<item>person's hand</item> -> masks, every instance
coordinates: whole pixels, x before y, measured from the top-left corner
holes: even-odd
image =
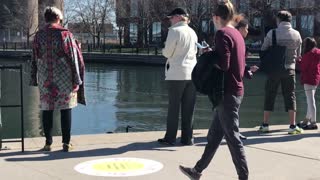
[[[301,62],[302,58],[301,56],[298,56],[296,59],[297,62]]]
[[[250,67],[250,71],[254,73],[255,72],[259,69],[259,67],[255,65],[251,66]]]
[[[212,49],[208,47],[209,48],[205,48],[201,51],[203,51],[203,53],[212,51]]]
[[[73,92],[77,92],[79,89],[79,85],[73,85]]]

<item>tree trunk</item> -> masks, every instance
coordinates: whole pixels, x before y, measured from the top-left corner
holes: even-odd
[[[101,34],[102,33],[98,32],[96,38],[97,36],[97,47],[100,48],[100,40]]]
[[[119,27],[119,45],[122,46],[122,29],[123,28]]]

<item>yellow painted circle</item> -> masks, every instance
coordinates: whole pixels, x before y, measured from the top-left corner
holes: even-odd
[[[89,161],[81,163],[75,166],[74,169],[79,172],[84,174],[96,176],[119,177],[139,176],[156,172],[162,169],[163,165],[159,162],[151,160],[139,158],[134,158],[126,157],[120,158],[108,158]]]
[[[134,171],[141,170],[144,168],[144,164],[140,162],[132,161],[112,161],[110,162],[104,162],[93,164],[92,168],[97,171],[109,172],[112,173],[124,172],[129,172]]]

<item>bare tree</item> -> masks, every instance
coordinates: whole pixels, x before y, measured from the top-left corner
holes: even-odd
[[[38,1],[28,1],[27,8],[28,6],[27,10],[23,10],[22,6],[20,10],[25,11],[26,11],[25,16],[26,17],[21,19],[23,20],[18,23],[22,26],[23,33],[26,34],[27,38],[27,45],[29,48],[30,38],[33,37],[38,29],[39,25],[38,27]]]
[[[210,19],[213,9],[214,5],[215,7],[216,1],[214,0],[183,0],[183,6],[186,7],[188,13],[189,11],[191,18],[190,26],[199,34],[202,32],[202,21],[206,19]]]
[[[150,9],[150,13],[151,13],[155,20],[160,21],[162,21],[169,12],[173,10],[173,8],[178,7],[180,6],[180,2],[175,0],[149,0],[150,2],[150,6],[149,4]]]
[[[2,13],[6,16],[4,16],[6,20],[4,24],[7,28],[20,32],[26,36],[27,38],[27,46],[29,46],[30,40],[30,39],[36,32],[38,28],[38,2],[37,0],[33,0],[25,1],[21,2],[16,0],[13,0],[8,3],[2,5]]]
[[[8,28],[11,24],[10,21],[12,17],[11,14],[11,12],[8,6],[8,2],[5,0],[4,0],[3,4],[0,5],[0,29],[4,29]]]
[[[119,44],[121,48],[123,39],[126,39],[126,37],[124,37],[124,32],[126,24],[130,23],[129,22],[129,5],[129,1],[125,0],[116,0],[115,12],[116,14],[116,23],[118,27]]]
[[[261,35],[260,39],[263,40],[265,35],[269,29],[270,29],[275,26],[274,15],[273,9],[278,9],[284,5],[284,1],[274,0],[250,0],[250,4],[249,6],[250,8],[249,13],[249,17],[260,17],[261,21],[260,22],[261,26],[260,28],[261,30],[260,37]]]
[[[73,21],[83,23],[84,30],[89,33],[92,37],[93,41],[93,44],[96,44],[99,48],[100,46],[101,36],[103,33],[103,38],[104,36],[105,24],[110,23],[111,23],[112,19],[114,16],[112,12],[114,12],[114,0],[95,0],[77,1],[75,0],[75,6],[73,11],[74,15]]]
[[[162,37],[161,41],[164,42],[166,37],[167,29],[170,25],[168,20],[165,20],[167,14],[171,12],[174,8],[179,7],[181,7],[181,3],[180,1],[172,0],[150,0],[150,11],[151,15],[153,18],[152,22],[161,22],[161,39]]]

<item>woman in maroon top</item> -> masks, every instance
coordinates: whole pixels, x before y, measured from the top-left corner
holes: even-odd
[[[220,144],[224,136],[237,171],[238,177],[241,180],[247,180],[249,172],[248,171],[247,163],[242,142],[239,137],[239,110],[244,92],[243,79],[245,68],[245,44],[242,36],[236,28],[231,24],[234,16],[234,11],[232,3],[229,1],[220,1],[215,8],[213,19],[215,26],[218,30],[216,33],[215,42],[215,49],[220,57],[219,66],[225,72],[224,83],[224,98],[214,110],[213,115],[213,120],[207,136],[207,144],[200,160],[196,164],[194,168],[191,168],[180,166],[180,170],[191,179],[200,179],[202,171],[208,166]]]
[[[307,113],[305,119],[297,125],[306,130],[311,129],[318,129],[316,122],[316,110],[315,93],[320,80],[320,49],[316,48],[317,44],[314,38],[307,37],[304,41],[304,54],[302,57],[301,61],[299,62],[300,66],[301,74],[301,82],[304,86],[307,102]]]

